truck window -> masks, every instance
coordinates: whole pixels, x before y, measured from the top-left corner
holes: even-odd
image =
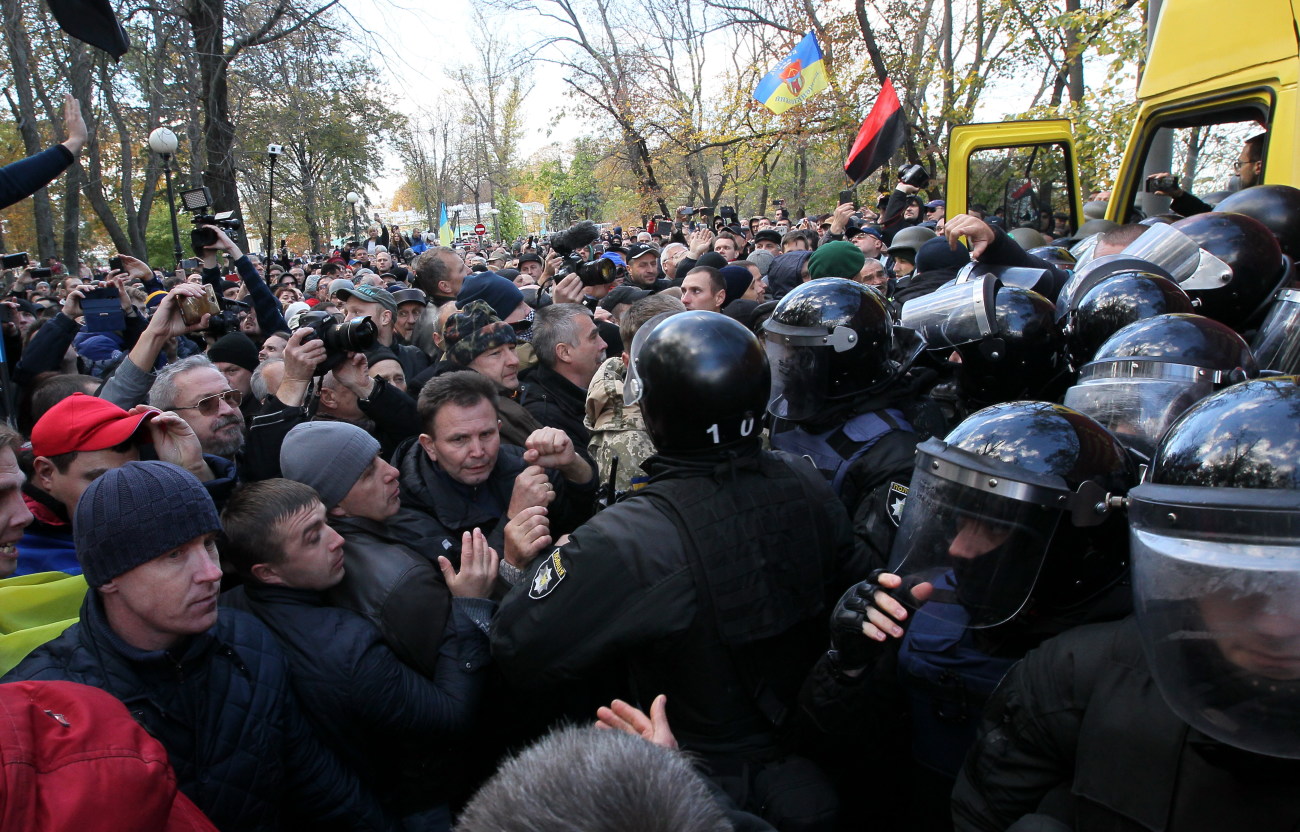
[[[1262,116],[1255,108],[1248,107],[1163,121],[1146,145],[1143,163],[1135,169],[1141,172],[1139,181],[1132,184],[1134,197],[1132,219],[1169,212],[1171,200],[1167,197],[1146,192],[1144,187],[1148,174],[1168,173],[1176,178],[1178,187],[1212,206],[1243,186],[1237,163],[1248,140],[1263,133]]]
[[[1005,229],[1028,227],[1057,236],[1069,236],[1078,225],[1073,208],[1075,201],[1070,182],[1068,149],[1062,144],[1039,144],[1013,147],[986,148],[971,152],[968,163],[968,206],[985,208],[988,214],[1002,216]]]

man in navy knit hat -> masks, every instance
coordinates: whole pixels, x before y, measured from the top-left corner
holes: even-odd
[[[278,829],[282,826],[332,824],[361,829],[394,828],[354,775],[316,739],[292,695],[286,659],[272,635],[254,618],[237,610],[217,610],[221,575],[215,543],[221,524],[212,500],[194,475],[168,462],[129,462],[102,475],[87,487],[76,507],[74,532],[77,554],[89,587],[78,623],[32,653],[0,681],[65,680],[100,688],[120,699],[143,726],[165,746],[181,789],[220,829]]]

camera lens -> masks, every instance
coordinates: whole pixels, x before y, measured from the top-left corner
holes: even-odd
[[[322,334],[327,352],[361,352],[370,348],[375,342],[377,334],[377,327],[371,319],[367,317],[339,324],[329,329]]]
[[[587,286],[604,285],[611,283],[616,279],[618,268],[612,260],[602,258],[582,266],[578,271],[582,284]]]

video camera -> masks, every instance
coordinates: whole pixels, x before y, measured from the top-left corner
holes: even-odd
[[[242,223],[234,214],[234,210],[212,214],[206,213],[212,203],[211,195],[207,186],[181,192],[181,198],[184,210],[191,212],[191,219],[195,227],[191,232],[191,244],[195,255],[203,256],[205,250],[216,246],[218,240],[216,232],[211,225],[226,231],[238,231],[242,229]]]
[[[550,242],[553,251],[563,259],[564,263],[554,276],[557,282],[570,274],[577,273],[583,286],[607,285],[617,278],[617,266],[609,259],[599,259],[589,262],[576,253],[576,249],[585,247],[596,241],[601,234],[593,221],[585,220],[572,226],[564,232],[552,235]]]

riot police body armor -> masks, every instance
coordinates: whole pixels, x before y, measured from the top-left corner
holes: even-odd
[[[643,326],[633,344],[626,390],[629,402],[639,403],[658,453],[644,464],[651,481],[576,530],[567,544],[543,552],[503,603],[493,630],[493,653],[507,676],[528,687],[547,686],[581,678],[585,670],[611,658],[625,661],[637,701],[646,708],[657,694],[667,693],[670,722],[681,746],[706,757],[717,779],[742,803],[770,802],[763,810],[770,821],[798,829],[824,828],[833,814],[833,792],[813,782],[779,798],[755,789],[755,781],[779,787],[788,758],[781,734],[805,674],[824,648],[826,612],[846,581],[859,580],[867,568],[855,561],[848,518],[826,482],[806,460],[761,450],[759,438],[770,382],[766,357],[756,337],[739,323],[714,312],[665,313]]]

